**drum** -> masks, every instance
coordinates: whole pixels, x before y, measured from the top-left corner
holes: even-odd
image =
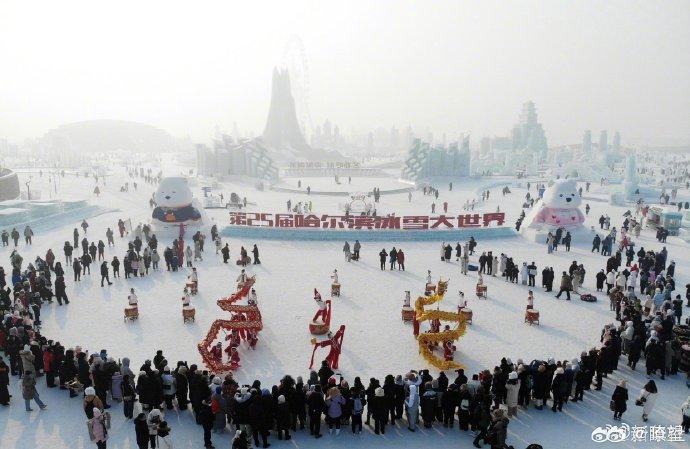
[[[187,282],[186,285],[192,295],[196,295],[198,290],[197,289],[197,283],[195,282]]]
[[[339,297],[340,296],[341,286],[339,283],[332,283],[331,288],[331,296],[335,296]]]
[[[681,346],[681,354],[679,364],[679,370],[686,372],[686,373],[690,371],[690,344],[686,344]]]
[[[184,307],[183,306],[182,312],[183,318],[183,322],[186,323],[190,321],[193,322],[195,321],[195,308],[188,306]]]
[[[529,325],[535,324],[539,324],[539,311],[535,309],[527,309],[525,315],[525,322],[531,324]]]
[[[471,309],[467,308],[463,308],[460,312],[461,316],[464,318],[467,323],[471,324],[472,322],[473,313]]]
[[[415,312],[413,308],[409,307],[403,307],[401,311],[402,321],[405,322],[412,322],[414,318],[415,314]]]
[[[476,287],[476,294],[478,298],[482,298],[486,299],[487,298],[488,286],[483,284],[477,284]]]
[[[309,330],[311,334],[316,335],[322,335],[326,334],[329,330],[329,325],[321,321],[312,321],[309,325]]]
[[[136,307],[130,306],[124,309],[124,321],[130,320],[134,320],[138,318],[138,308]]]

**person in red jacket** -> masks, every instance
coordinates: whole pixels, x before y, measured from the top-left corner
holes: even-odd
[[[46,383],[48,388],[52,388],[56,386],[55,382],[54,355],[51,348],[47,346],[44,346],[43,353],[43,366],[44,372],[46,376]]]
[[[398,249],[397,256],[398,270],[406,271],[405,270],[405,256],[402,250],[403,249]]]

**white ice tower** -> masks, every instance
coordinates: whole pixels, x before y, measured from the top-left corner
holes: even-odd
[[[636,158],[635,153],[631,151],[628,155],[626,160],[625,173],[624,179],[622,185],[625,199],[629,201],[635,199],[639,194],[639,185],[636,167]]]

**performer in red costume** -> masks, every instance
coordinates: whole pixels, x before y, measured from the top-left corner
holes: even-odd
[[[235,347],[231,348],[230,361],[230,369],[236,369],[240,367],[240,358],[239,353]]]
[[[252,330],[248,330],[247,333],[247,340],[251,349],[254,350],[256,349],[256,345],[258,342],[258,336],[256,331]]]
[[[338,369],[339,357],[341,353],[345,329],[345,325],[341,325],[337,332],[334,334],[328,331],[328,339],[321,342],[317,342],[313,339],[314,348],[309,368],[311,369],[313,365],[315,353],[318,348],[330,346],[330,350],[325,360],[326,360],[331,369]]]
[[[213,360],[218,363],[222,363],[222,344],[219,342],[211,348],[210,353]]]

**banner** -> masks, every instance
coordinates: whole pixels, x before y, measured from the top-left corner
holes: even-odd
[[[237,226],[285,228],[353,229],[372,230],[379,229],[432,230],[462,228],[475,228],[504,225],[506,215],[502,212],[478,214],[447,215],[427,216],[420,215],[408,216],[384,216],[326,215],[279,213],[244,212],[230,212],[230,225]]]

